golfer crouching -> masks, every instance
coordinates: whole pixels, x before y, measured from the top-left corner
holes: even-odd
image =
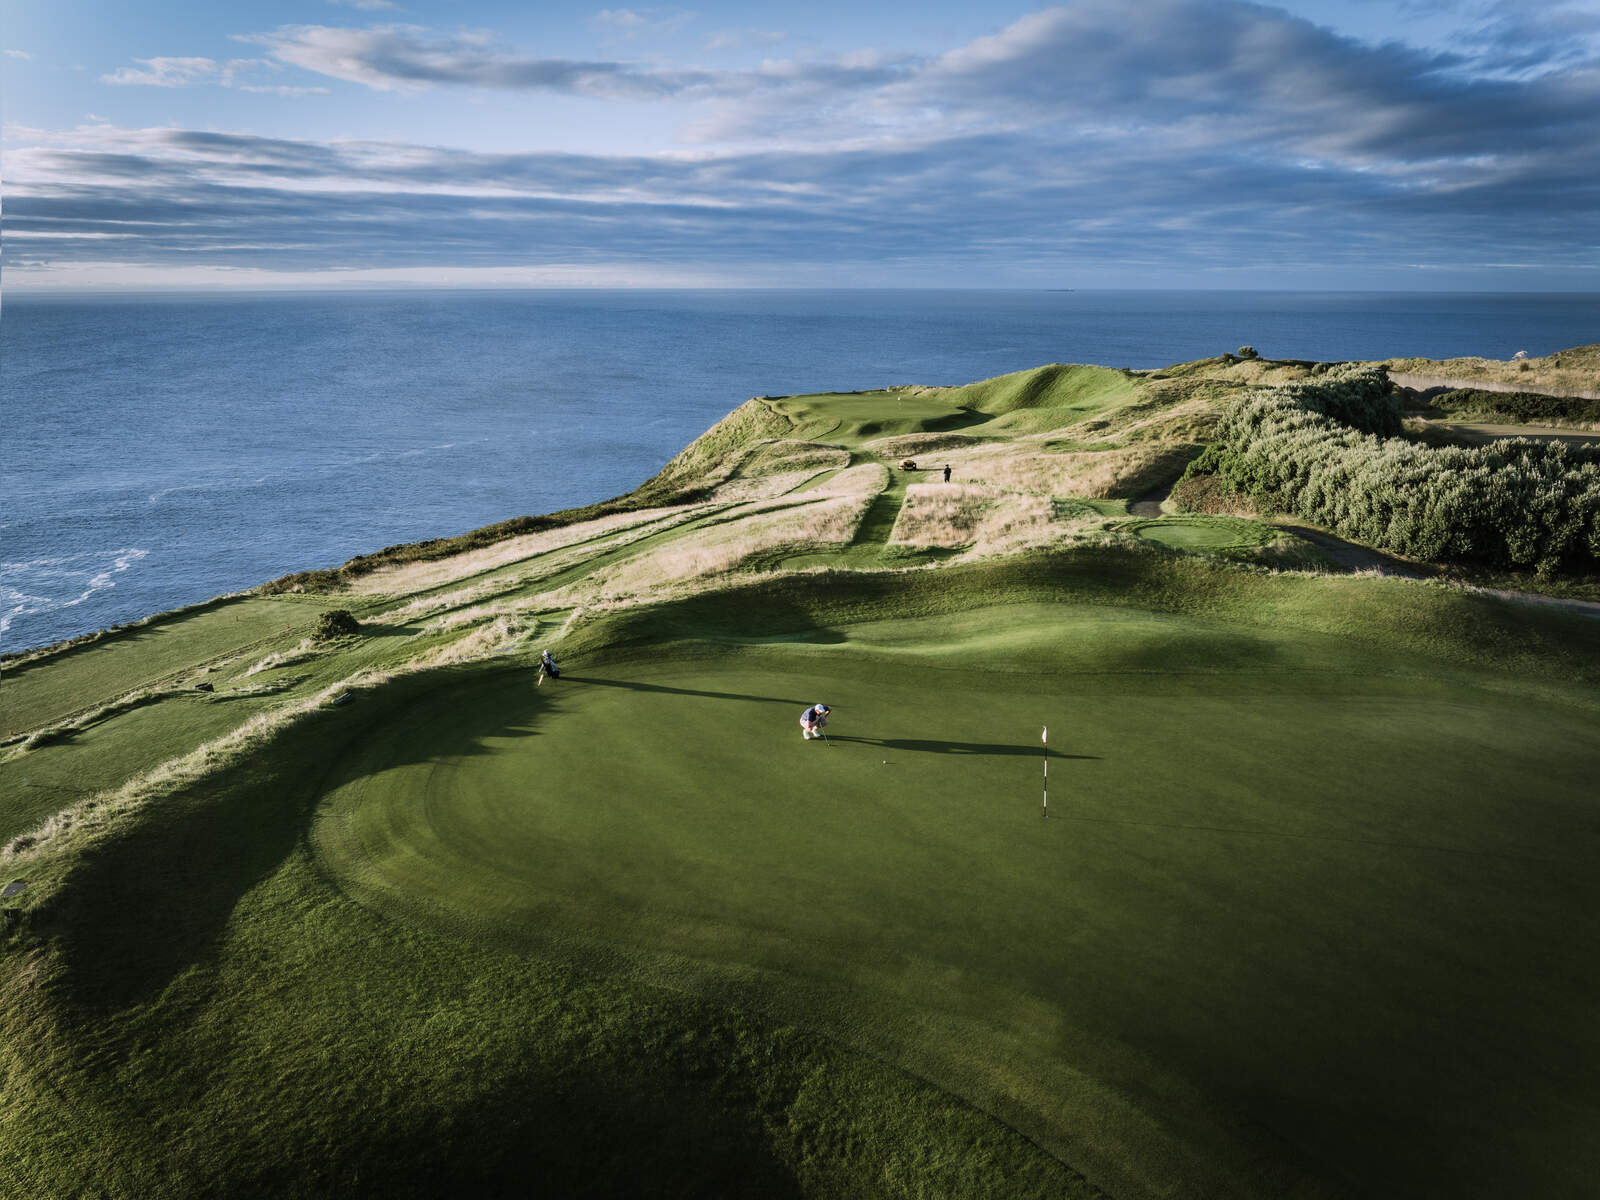
[[[818,703],[805,710],[800,719],[803,738],[807,740],[823,737],[823,727],[827,724],[831,709],[826,704]]]

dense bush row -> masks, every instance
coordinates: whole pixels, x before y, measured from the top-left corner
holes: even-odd
[[[1471,415],[1522,422],[1600,422],[1600,399],[1564,396],[1554,396],[1531,392],[1499,392],[1469,388],[1450,391],[1431,398],[1430,406],[1434,411],[1453,416]]]
[[[1400,411],[1381,370],[1355,367],[1314,381],[1248,393],[1225,412],[1215,441],[1185,475],[1217,474],[1230,488],[1329,527],[1344,536],[1399,554],[1428,559],[1463,558],[1550,574],[1565,567],[1591,567],[1600,557],[1600,448],[1511,438],[1480,447],[1429,448],[1397,437]]]

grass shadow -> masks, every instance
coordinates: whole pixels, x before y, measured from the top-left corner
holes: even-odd
[[[360,748],[375,728],[406,718],[409,709],[450,702],[440,694],[468,686],[481,689],[489,677],[526,672],[501,666],[491,670],[451,667],[402,678],[363,696],[361,704],[317,712],[281,731],[270,745],[250,753],[213,776],[150,804],[126,829],[85,850],[49,916],[49,931],[68,965],[61,982],[67,1000],[88,1009],[115,1010],[155,998],[172,980],[208,959],[241,898],[273,873],[304,841],[321,796],[365,774]],[[534,732],[536,713],[558,701],[529,687],[505,688],[507,703],[469,737],[442,749],[452,758],[488,754],[485,739]],[[396,739],[394,765],[438,760],[442,751],[436,738],[424,746]]]
[[[629,680],[582,677],[564,673],[561,680],[554,682],[551,686],[559,687],[564,683],[582,683],[588,686],[603,686],[641,692],[687,696],[725,700],[792,705],[799,709],[805,708],[812,702],[780,697],[769,697],[738,693],[719,692],[652,684]]]
[[[852,743],[911,753],[955,754],[987,756],[1021,756],[1042,759],[1101,761],[1100,756],[1068,754],[1057,751],[1044,752],[1043,748],[1027,744],[964,742],[939,739],[875,738],[829,735],[831,741],[839,743]]]

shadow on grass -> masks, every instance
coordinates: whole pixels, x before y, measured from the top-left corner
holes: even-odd
[[[323,1194],[356,1197],[413,1198],[449,1196],[512,1200],[539,1195],[606,1200],[651,1200],[695,1196],[750,1200],[796,1200],[806,1194],[757,1123],[711,1090],[631,1062],[602,1059],[589,1065],[600,1078],[536,1071],[491,1094],[452,1109],[448,1129],[408,1130],[403,1136],[367,1128],[314,1164],[293,1159],[242,1183],[240,1195],[302,1195],[309,1175],[328,1188]]]
[[[564,673],[561,679],[550,685],[556,687],[571,684],[610,687],[634,691],[758,703],[775,703],[794,706],[801,711],[809,706],[810,701],[779,697],[766,697],[747,694],[710,691],[645,683],[629,680],[580,677]]]
[[[1029,744],[962,742],[936,739],[872,738],[849,736],[836,736],[829,734],[831,742],[861,744],[883,749],[913,753],[951,754],[986,756],[1022,756],[1040,759],[1100,761],[1100,756],[1068,754],[1057,751],[1044,752],[1042,747]]]
[[[358,704],[313,713],[215,776],[152,803],[122,832],[85,851],[49,917],[47,935],[55,939],[67,963],[63,984],[68,1000],[90,1009],[117,1009],[156,997],[170,982],[211,956],[240,898],[274,872],[305,839],[322,796],[364,775],[369,767],[360,751],[376,730],[404,721],[433,723],[432,714],[468,704],[482,716],[466,736],[447,742],[438,736],[387,739],[388,767],[489,754],[485,739],[533,732],[537,713],[559,701],[526,685],[525,669],[455,667],[404,677],[361,697]]]

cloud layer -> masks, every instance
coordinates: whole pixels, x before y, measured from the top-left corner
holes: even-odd
[[[7,204],[8,266],[114,259],[150,266],[194,262],[284,269],[648,263],[706,267],[764,282],[782,281],[785,269],[837,268],[851,282],[987,272],[1012,279],[1111,268],[1224,281],[1247,265],[1269,280],[1274,272],[1346,272],[1415,264],[1486,271],[1559,269],[1600,281],[1600,60],[1584,40],[1595,28],[1563,8],[1510,10],[1449,52],[1347,39],[1279,10],[1228,0],[1147,0],[1138,6],[1091,0],[1036,14],[938,57],[866,53],[829,59],[776,60],[743,70],[521,56],[480,35],[395,26],[361,30],[299,25],[247,38],[271,64],[382,91],[456,86],[680,105],[685,149],[645,156],[478,153],[397,143],[279,140],[185,130],[98,128],[11,136]],[[258,62],[164,57],[123,69],[110,82],[171,86],[235,82]],[[678,10],[609,10],[605,20],[621,30],[678,18]]]

